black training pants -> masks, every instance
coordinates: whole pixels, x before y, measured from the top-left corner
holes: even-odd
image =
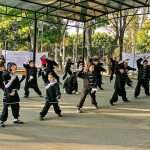
[[[4,102],[3,107],[1,118],[1,121],[5,122],[6,120],[7,122],[8,114],[8,108],[10,105],[12,112],[12,116],[13,114],[14,119],[18,119],[19,115],[20,107],[19,103],[9,104],[5,103]]]
[[[119,91],[120,90],[115,90],[112,97],[110,101],[111,102],[113,103],[118,101],[118,96],[121,96],[123,101],[127,101],[126,92],[125,90]]]
[[[145,92],[146,95],[150,95],[149,88],[149,81],[147,80],[138,80],[137,85],[135,91],[135,97],[139,96],[141,90],[141,86],[144,88]]]
[[[60,114],[61,112],[61,110],[57,102],[56,103],[52,103],[47,101],[46,102],[41,112],[40,113],[41,117],[45,117],[49,110],[51,106],[52,104],[53,106],[54,110],[56,114]]]
[[[84,104],[86,98],[89,93],[91,97],[91,103],[96,106],[97,106],[96,97],[96,92],[91,93],[91,89],[92,91],[91,87],[89,90],[88,88],[83,90],[83,94],[79,103],[77,106],[80,108],[82,108]]]
[[[39,90],[41,89],[39,89],[37,84],[33,85],[30,85],[30,84],[26,82],[25,85],[24,89],[25,91],[25,96],[27,96],[28,98],[29,94],[29,88],[33,88],[35,92],[39,95],[42,95],[41,91]]]

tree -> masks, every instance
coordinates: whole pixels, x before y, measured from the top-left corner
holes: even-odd
[[[145,52],[150,52],[150,21],[149,20],[145,21],[145,22],[140,30],[138,31],[137,36],[137,42],[136,40],[137,44],[137,48],[140,52],[144,53]]]
[[[114,40],[112,36],[107,35],[109,34],[103,33],[95,33],[92,37],[92,43],[93,51],[93,55],[98,55],[100,54],[100,50],[103,50],[103,54],[106,55],[108,55],[110,53],[111,47],[113,43]]]
[[[109,19],[110,21],[110,23],[115,32],[115,36],[114,40],[113,45],[117,45],[118,43],[119,47],[119,59],[122,60],[122,54],[124,47],[123,48],[124,42],[124,40],[125,32],[128,26],[135,16],[137,12],[137,8],[136,10],[127,10],[114,13],[111,15],[108,16],[113,18],[114,19]],[[112,50],[112,54],[113,52],[114,47]],[[130,14],[130,13],[132,13],[131,17]]]

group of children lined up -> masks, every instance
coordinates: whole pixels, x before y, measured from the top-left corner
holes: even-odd
[[[113,75],[116,74],[116,76],[114,90],[115,88],[114,93],[110,101],[110,104],[113,105],[114,105],[114,103],[118,101],[118,96],[121,96],[123,101],[125,102],[129,102],[129,101],[126,96],[125,84],[126,85],[127,83],[127,85],[132,87],[132,82],[128,76],[128,72],[131,70],[135,71],[136,69],[129,66],[128,67],[128,63],[125,61],[119,61],[121,62],[116,61],[116,58],[112,58],[111,61],[112,65],[111,69],[110,82],[113,78]],[[144,88],[146,96],[150,96],[149,86],[150,74],[150,66],[148,60],[148,59],[139,58],[137,61],[138,74],[137,81],[138,79],[134,94],[134,97],[137,98],[139,96],[141,88],[142,87]]]
[[[18,92],[20,88],[21,83],[25,78],[25,86],[24,88],[25,92],[24,97],[27,98],[29,97],[29,88],[30,88],[34,89],[37,94],[41,97],[43,97],[41,92],[38,86],[37,77],[38,70],[35,65],[35,63],[31,60],[27,63],[23,65],[25,69],[25,73],[20,80],[16,73],[17,69],[17,64],[10,62],[7,65],[7,67],[5,67],[5,60],[3,56],[1,56],[0,61],[0,87],[3,91],[3,108],[2,112],[0,116],[0,125],[1,127],[5,127],[5,122],[7,121],[8,115],[8,108],[10,105],[12,112],[12,114],[14,118],[13,123],[16,124],[23,124],[23,122],[19,120],[20,104],[19,106],[20,100]],[[44,80],[46,91],[46,98],[45,96],[46,101],[45,105],[43,109],[40,113],[40,119],[42,120],[47,113],[51,105],[53,105],[55,112],[59,115],[57,116],[62,117],[60,108],[58,104],[58,100],[61,96],[59,85],[59,78],[55,72],[54,71],[54,66],[57,66],[57,64],[54,60],[46,59],[46,66],[42,66],[41,72],[43,80]],[[46,70],[44,72],[43,68],[44,69]]]
[[[5,60],[1,58],[0,67],[0,88],[4,91],[3,102],[3,108],[2,113],[0,119],[0,126],[5,128],[5,122],[8,117],[8,107],[11,106],[12,112],[14,118],[13,122],[16,124],[23,124],[23,122],[19,120],[19,112],[20,108],[19,104],[20,100],[18,93],[20,86],[21,82],[25,79],[25,89],[24,87],[25,92],[24,97],[27,98],[29,97],[29,88],[33,88],[41,98],[42,94],[38,87],[37,76],[41,76],[45,84],[46,94],[45,100],[46,98],[45,104],[40,114],[40,120],[43,120],[52,104],[56,113],[60,117],[62,116],[60,107],[58,101],[61,97],[61,93],[59,87],[60,79],[54,70],[58,65],[52,58],[48,59],[45,56],[41,57],[42,66],[39,72],[35,65],[33,61],[31,60],[27,63],[23,65],[26,71],[25,76],[24,74],[20,80],[16,74],[17,66],[15,63],[8,63],[6,69],[4,68]],[[65,68],[65,73],[63,77],[64,83],[63,87],[66,93],[71,94],[78,94],[78,86],[77,77],[82,78],[83,80],[83,89],[82,93],[81,98],[77,106],[78,112],[83,112],[82,108],[84,104],[87,95],[90,94],[92,103],[98,110],[99,107],[96,100],[96,92],[98,87],[103,91],[102,84],[102,76],[101,72],[104,72],[103,63],[97,57],[91,58],[86,65],[81,57],[77,63],[77,69],[71,69],[74,64],[71,59],[68,59]],[[118,63],[116,60],[112,59],[112,74],[109,80],[113,80],[113,74],[116,73],[115,90],[110,102],[111,106],[118,100],[118,96],[122,96],[123,102],[129,102],[126,96],[125,86],[127,83],[130,87],[132,82],[128,76],[128,71],[136,69],[129,67],[126,62],[122,62]],[[139,95],[141,86],[145,87],[145,92],[148,97],[149,95],[149,87],[150,71],[150,67],[147,60],[138,59],[137,63],[139,71],[138,72],[138,83],[135,92],[135,98]],[[66,78],[69,73],[69,76],[66,80]]]

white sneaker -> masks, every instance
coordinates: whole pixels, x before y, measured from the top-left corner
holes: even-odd
[[[13,122],[15,124],[24,124],[24,122],[23,122],[18,119],[14,119]]]
[[[78,107],[77,110],[78,113],[83,113],[82,109]]]
[[[76,91],[72,91],[72,94],[76,94]]]

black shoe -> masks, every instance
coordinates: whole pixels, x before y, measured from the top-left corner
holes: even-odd
[[[97,105],[95,105],[95,108],[97,109],[101,108]]]
[[[130,101],[128,99],[123,101],[126,103],[129,103]]]
[[[44,117],[40,116],[40,121],[43,121],[44,119]]]
[[[16,124],[23,124],[25,123],[21,121],[17,119],[18,120],[14,119],[13,123]]]
[[[30,96],[25,95],[24,98],[28,98]]]
[[[101,86],[100,90],[104,90]]]
[[[58,117],[62,117],[62,114],[58,114]]]
[[[38,95],[42,98],[44,97],[42,95]]]
[[[110,101],[110,105],[113,106],[114,106],[114,105],[113,101]]]
[[[0,127],[4,127],[3,128],[7,125],[5,125],[4,122],[0,122]]]

